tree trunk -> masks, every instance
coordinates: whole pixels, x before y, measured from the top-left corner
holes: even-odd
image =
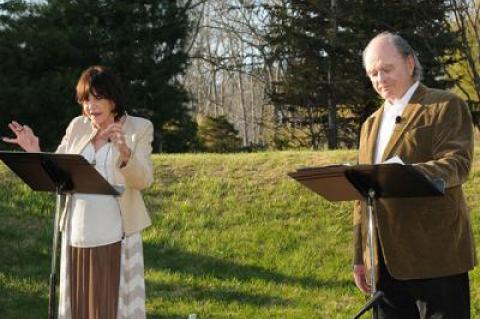
[[[239,71],[238,74],[238,85],[240,92],[240,101],[242,113],[243,123],[243,146],[247,146],[249,142],[248,135],[248,129],[247,110],[245,100],[245,95],[243,81],[243,76],[241,71]]]

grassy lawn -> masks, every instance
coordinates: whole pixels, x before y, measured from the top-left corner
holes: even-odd
[[[356,151],[300,152],[284,152],[218,155],[212,154],[158,155],[154,157],[156,182],[144,195],[155,224],[144,232],[144,244],[148,318],[187,318],[190,313],[196,313],[198,318],[347,318],[352,316],[365,300],[351,280],[351,203],[329,203],[287,177],[286,173],[300,167],[336,163],[355,162]],[[54,195],[34,193],[20,183],[4,166],[0,166],[0,318],[43,318],[47,316],[51,234],[51,223],[54,201]],[[478,160],[466,187],[477,243],[480,239],[480,207],[479,188],[480,161]],[[473,318],[480,317],[480,273],[477,268],[471,275]]]

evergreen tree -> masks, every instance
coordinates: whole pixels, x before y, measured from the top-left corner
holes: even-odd
[[[189,24],[185,10],[174,1],[169,0],[135,1],[102,0],[98,1],[79,0],[75,1],[49,0],[44,3],[28,4],[22,1],[10,1],[2,5],[2,18],[0,26],[0,68],[2,91],[0,95],[0,124],[3,133],[6,122],[16,119],[30,124],[42,139],[42,145],[45,149],[52,150],[62,135],[69,120],[81,111],[74,101],[74,86],[82,70],[91,65],[102,64],[109,66],[119,74],[126,84],[128,114],[146,117],[153,121],[155,129],[154,151],[170,151],[162,146],[176,144],[167,140],[179,135],[163,134],[166,123],[176,122],[180,130],[185,126],[191,126],[191,119],[185,106],[188,99],[186,92],[175,79],[183,73],[187,60],[184,50]]]
[[[447,14],[449,8],[443,0],[426,1],[376,0],[369,1],[359,0],[314,0],[308,1],[284,0],[281,4],[269,7],[271,18],[269,43],[272,47],[271,59],[275,60],[284,71],[284,79],[270,95],[272,101],[277,108],[277,112],[286,115],[283,119],[286,125],[307,134],[310,138],[305,144],[317,149],[328,142],[330,148],[340,145],[350,145],[352,140],[356,140],[360,125],[379,104],[379,100],[371,86],[362,65],[362,51],[372,37],[383,31],[399,32],[417,51],[424,68],[424,83],[429,86],[443,88],[453,85],[444,76],[445,65],[454,62],[445,58],[451,56],[458,44],[454,33],[450,31]],[[338,130],[338,141],[326,139],[332,135],[332,128]],[[332,104],[335,108],[332,116],[331,108]]]
[[[198,116],[198,139],[200,144],[201,150],[208,152],[217,152],[221,153],[228,152],[234,152],[240,150],[241,143],[241,139],[238,135],[238,132],[225,116],[212,117],[208,116]]]

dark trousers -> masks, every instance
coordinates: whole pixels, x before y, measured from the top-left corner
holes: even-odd
[[[377,309],[376,318],[381,319],[470,319],[470,299],[469,280],[468,273],[436,278],[427,279],[399,280],[392,278],[386,268],[382,256],[379,267],[380,275],[377,288],[385,293],[385,300],[380,302]]]

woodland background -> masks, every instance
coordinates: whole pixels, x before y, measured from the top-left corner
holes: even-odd
[[[69,121],[81,112],[74,100],[74,86],[82,70],[93,64],[109,65],[123,77],[128,94],[129,113],[150,118],[155,126],[155,152],[225,152],[303,148],[319,149],[356,148],[360,124],[380,103],[362,68],[361,53],[371,37],[382,31],[397,32],[407,39],[417,51],[425,72],[423,82],[428,86],[453,90],[467,100],[476,121],[480,98],[480,1],[466,0],[262,0],[173,0],[27,1],[0,1],[0,135],[8,135],[6,124],[13,119],[28,123],[41,138],[43,149],[53,150],[62,136]]]

